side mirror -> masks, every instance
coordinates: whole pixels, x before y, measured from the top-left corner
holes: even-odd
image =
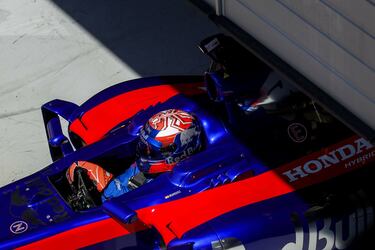
[[[49,146],[51,156],[53,161],[56,161],[65,156],[75,151],[74,150],[68,138],[63,134],[61,124],[59,118],[60,116],[68,121],[70,116],[78,107],[78,105],[66,101],[58,100],[54,100],[45,104],[41,108]]]

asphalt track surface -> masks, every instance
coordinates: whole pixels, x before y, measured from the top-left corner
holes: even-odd
[[[63,99],[80,104],[94,94],[110,85],[127,80],[145,76],[180,74],[201,74],[207,68],[208,59],[195,47],[200,40],[219,31],[215,25],[209,21],[207,17],[187,1],[150,0],[80,0],[1,0],[0,5],[0,187],[43,168],[51,163],[40,110],[42,104],[53,99]]]

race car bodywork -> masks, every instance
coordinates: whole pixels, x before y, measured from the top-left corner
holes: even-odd
[[[354,134],[311,100],[292,88],[287,88],[288,83],[254,57],[246,59],[255,70],[245,73],[232,65],[231,57],[222,62],[224,37],[218,36],[205,40],[201,45],[202,50],[213,58],[218,65],[204,76],[176,76],[143,78],[118,84],[104,90],[79,106],[62,100],[55,100],[41,106],[53,163],[37,173],[1,188],[1,200],[0,249],[166,249],[340,249],[353,248],[354,240],[372,228],[374,199],[370,188],[374,174],[371,167],[375,158],[375,149],[366,139]],[[74,193],[64,175],[67,169],[74,161],[88,161],[96,163],[115,175],[120,174],[134,162],[139,130],[152,115],[169,108],[180,109],[193,113],[201,121],[205,137],[203,150],[181,162],[170,172],[159,175],[151,181],[115,199],[93,204],[86,202],[91,192],[84,188]],[[68,121],[68,136],[61,128],[60,117]],[[287,90],[273,95],[276,88]],[[273,85],[265,91],[263,85]]]

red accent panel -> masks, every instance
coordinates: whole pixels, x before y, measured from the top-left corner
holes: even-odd
[[[70,125],[70,130],[82,138],[87,145],[97,141],[103,137],[104,135],[121,122],[131,117],[141,110],[157,104],[162,103],[174,96],[181,93],[189,95],[193,95],[202,93],[202,83],[194,83],[190,84],[166,85],[161,85],[134,90],[114,97],[100,104],[88,111],[79,119],[74,120]]]
[[[78,120],[73,121],[69,128],[78,135],[88,144],[92,143],[98,140],[111,129],[121,122],[131,117],[141,110],[157,104],[159,102],[164,102],[170,98],[178,94],[177,90],[167,85],[159,86],[140,89],[125,93],[110,99],[100,104],[87,112]]]
[[[245,206],[276,197],[325,181],[329,179],[368,165],[375,160],[375,149],[357,150],[356,154],[346,159],[321,168],[321,170],[309,174],[292,182],[291,183],[285,172],[311,163],[312,160],[316,160],[321,156],[333,152],[339,153],[337,150],[346,145],[359,146],[355,144],[356,136],[335,145],[307,156],[268,172],[245,180],[236,182],[219,187],[178,200],[141,209],[137,211],[139,219],[144,222],[155,227],[161,234],[167,244],[173,239],[181,236],[188,231],[214,218],[239,208]]]
[[[247,180],[227,185],[178,200],[167,203],[138,210],[137,212],[139,219],[146,223],[155,227],[163,237],[164,241],[168,244],[173,239],[177,237],[179,238],[186,232],[214,218],[243,206],[284,194],[292,192],[293,188],[273,172],[268,172],[257,177]]]
[[[131,225],[123,225],[111,218],[107,219],[96,222],[75,228],[27,245],[17,248],[17,250],[41,250],[62,249],[67,250],[80,248],[98,243],[118,237],[146,229],[144,225],[140,223]]]

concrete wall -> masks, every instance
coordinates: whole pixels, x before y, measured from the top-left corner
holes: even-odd
[[[370,126],[375,129],[375,1],[371,0],[319,0],[220,0],[214,1],[206,1],[215,5],[215,9],[228,18],[257,39],[326,92]]]

